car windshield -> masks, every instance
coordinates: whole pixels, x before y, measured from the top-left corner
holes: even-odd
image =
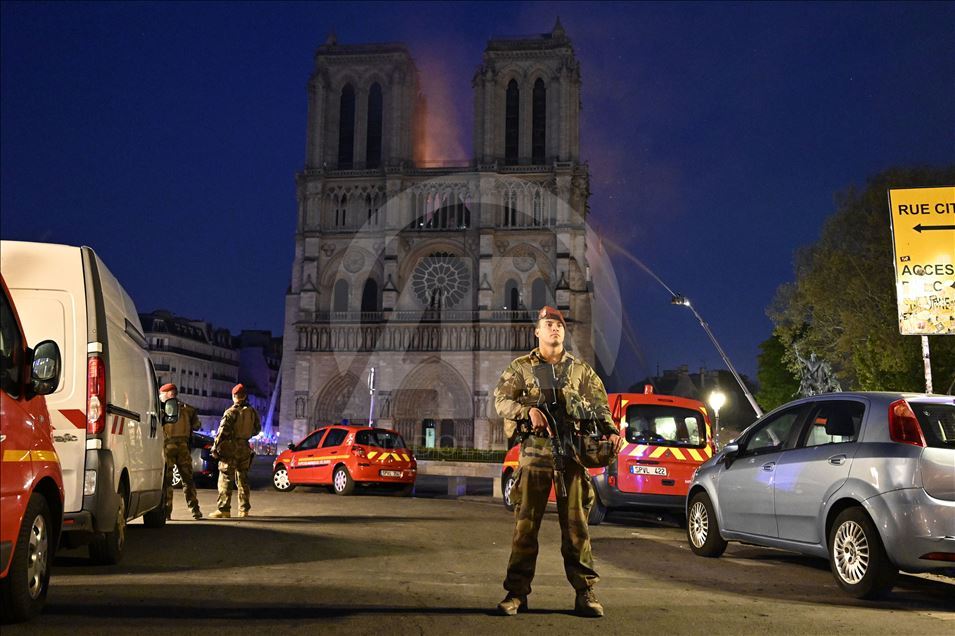
[[[356,443],[358,444],[377,447],[385,449],[398,449],[405,448],[404,440],[398,434],[390,431],[380,430],[362,430],[357,433],[356,438]]]
[[[662,405],[634,404],[627,407],[624,422],[621,423],[626,426],[626,440],[631,443],[667,446],[704,447],[706,442],[706,432],[702,413],[693,409]]]
[[[920,424],[927,446],[939,448],[950,448],[955,447],[955,405],[948,404],[911,402],[910,405]]]

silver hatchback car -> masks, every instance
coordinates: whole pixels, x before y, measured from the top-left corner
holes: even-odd
[[[720,557],[730,540],[784,549],[828,559],[839,587],[858,598],[874,598],[890,590],[899,570],[918,572],[955,568],[955,396],[878,392],[823,394],[791,402],[765,415],[698,469],[690,485],[687,500],[687,538],[694,553],[708,557]]]

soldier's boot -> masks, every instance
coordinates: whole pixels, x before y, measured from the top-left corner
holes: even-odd
[[[202,519],[203,516],[199,507],[197,507],[193,509],[192,514],[193,518],[197,520]]]
[[[232,517],[230,511],[225,511],[217,510],[210,514],[209,518],[213,519],[226,518]]]
[[[246,517],[250,516],[250,514],[249,510],[248,510],[242,509],[244,510],[240,510],[237,516],[241,518],[242,517]]]
[[[524,612],[528,610],[527,597],[525,596],[521,596],[508,593],[504,599],[497,605],[497,609],[501,615],[511,616],[515,615],[519,612]]]
[[[598,601],[596,596],[592,589],[588,588],[577,592],[575,604],[575,611],[579,616],[596,618],[604,616],[604,610],[602,604]]]

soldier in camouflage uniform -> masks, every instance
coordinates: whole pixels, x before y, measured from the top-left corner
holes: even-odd
[[[180,401],[179,417],[176,423],[163,423],[165,464],[164,481],[165,497],[164,501],[166,520],[171,519],[174,492],[172,481],[174,467],[178,469],[186,500],[192,511],[193,519],[202,519],[202,517],[194,484],[190,443],[192,431],[199,430],[201,425],[195,409]],[[178,390],[175,384],[169,383],[160,387],[160,399],[162,403],[172,398],[177,398]]]
[[[544,401],[545,395],[534,369],[545,364],[553,364],[553,370],[546,369],[555,379],[557,408],[550,409],[565,447],[564,480],[568,497],[558,499],[558,513],[561,532],[561,548],[566,576],[576,592],[575,611],[582,616],[601,617],[604,610],[592,590],[599,578],[594,568],[587,520],[595,496],[589,474],[575,458],[573,441],[579,433],[598,432],[607,436],[618,452],[624,443],[611,416],[603,383],[590,366],[564,350],[565,324],[563,316],[557,309],[546,306],[540,310],[535,331],[539,346],[527,355],[515,359],[503,373],[495,391],[495,404],[498,414],[505,419],[505,434],[509,437],[517,433],[522,437],[520,460],[513,490],[516,522],[504,586],[508,593],[498,606],[499,613],[510,616],[526,609],[538,553],[538,534],[555,474],[546,418],[541,409],[534,406]]]
[[[232,484],[234,479],[238,490],[239,508],[238,517],[247,517],[251,508],[248,475],[253,453],[247,441],[261,431],[260,417],[253,407],[248,403],[246,390],[242,384],[238,384],[232,389],[233,406],[225,411],[212,449],[213,455],[219,459],[218,497],[217,511],[211,514],[209,518],[229,518],[231,514]]]

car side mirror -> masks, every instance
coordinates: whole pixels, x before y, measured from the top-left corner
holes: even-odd
[[[37,395],[47,395],[55,391],[59,384],[60,369],[62,365],[60,351],[56,341],[46,340],[37,344],[34,350],[31,368],[31,382],[33,393]]]
[[[289,443],[288,445],[288,449],[290,450],[294,450],[295,448],[295,444],[293,443]]]
[[[179,420],[180,404],[177,398],[168,398],[163,404],[163,423],[174,423]]]
[[[722,453],[723,461],[728,469],[729,468],[737,456],[740,450],[738,443],[734,440],[729,443],[723,448]]]

